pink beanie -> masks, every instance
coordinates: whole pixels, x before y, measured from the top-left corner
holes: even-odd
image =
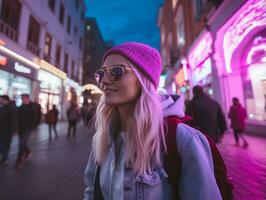
[[[158,87],[160,75],[162,70],[162,63],[160,53],[156,49],[149,46],[145,44],[134,42],[127,42],[113,47],[106,52],[103,58],[103,63],[104,61],[108,55],[113,54],[119,54],[125,57],[126,58],[139,69],[139,71],[143,73],[153,84],[156,88]]]

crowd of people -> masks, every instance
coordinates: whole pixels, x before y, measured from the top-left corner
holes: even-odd
[[[22,167],[23,163],[30,157],[31,153],[28,143],[30,137],[33,130],[37,128],[42,121],[42,117],[44,117],[44,121],[48,126],[49,140],[52,140],[53,137],[58,138],[57,125],[59,118],[59,111],[56,105],[52,105],[52,109],[48,110],[43,116],[40,104],[31,101],[29,94],[21,94],[22,106],[17,107],[14,101],[10,100],[9,96],[5,95],[0,95],[0,165],[8,164],[8,157],[11,144],[13,136],[17,133],[19,140],[18,149],[18,153],[15,165],[15,169],[18,170]],[[80,120],[81,116],[81,111],[76,103],[72,102],[66,112],[67,120],[68,121],[67,136],[68,139],[75,138],[76,134],[76,123]],[[84,110],[82,115],[89,115]]]

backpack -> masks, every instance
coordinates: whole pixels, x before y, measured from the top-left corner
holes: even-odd
[[[166,123],[168,127],[168,131],[165,135],[165,138],[167,153],[164,157],[165,167],[166,171],[168,175],[170,184],[173,189],[173,199],[178,199],[178,180],[181,175],[181,171],[182,161],[176,145],[176,128],[179,123],[183,123],[192,127],[199,130],[199,129],[195,127],[195,122],[191,117],[187,116],[183,118],[179,118],[175,116],[171,116],[166,118],[165,119]],[[228,176],[226,167],[222,157],[213,140],[205,134],[204,135],[207,139],[212,153],[214,168],[214,172],[215,178],[223,200],[233,200],[233,187],[230,176]]]

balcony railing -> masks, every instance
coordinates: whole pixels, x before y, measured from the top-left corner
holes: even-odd
[[[40,51],[39,47],[35,44],[29,41],[27,41],[27,49],[34,54],[38,56],[39,56],[40,52]]]
[[[16,30],[4,21],[2,20],[0,20],[0,32],[16,42],[18,41],[18,31]]]

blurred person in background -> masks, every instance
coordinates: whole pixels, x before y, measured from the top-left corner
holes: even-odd
[[[2,159],[0,159],[0,165],[5,164],[8,162],[8,156],[12,139],[13,133],[15,132],[16,116],[14,104],[12,104],[8,96],[6,95],[1,95],[0,98],[0,154],[2,155]]]
[[[220,142],[223,135],[227,128],[225,117],[223,112],[219,103],[214,100],[204,93],[203,88],[202,86],[197,85],[193,87],[193,96],[192,100],[188,103],[186,113],[194,119],[196,123],[196,126],[204,133],[205,133],[213,139],[215,143],[219,143]]]
[[[69,139],[72,138],[70,137],[75,138],[76,134],[76,125],[78,121],[80,118],[81,114],[77,104],[72,102],[66,114],[67,114],[68,124],[68,129],[67,138]]]
[[[245,128],[245,120],[247,116],[247,114],[246,110],[240,103],[238,98],[234,97],[232,100],[233,105],[230,108],[230,110],[228,116],[231,120],[231,127],[233,130],[236,146],[239,146],[239,137],[242,139],[243,143],[243,147],[247,147],[248,145],[248,143],[242,134]]]
[[[18,125],[19,145],[19,151],[15,167],[17,170],[21,168],[23,162],[28,159],[31,154],[31,151],[28,146],[28,141],[35,124],[35,114],[36,114],[34,105],[33,104],[30,100],[30,98],[28,94],[22,94],[21,96],[22,100],[22,104],[18,109]]]
[[[34,128],[37,128],[39,125],[41,121],[42,115],[42,110],[41,105],[37,102],[33,102],[34,110],[35,114],[34,117],[35,115],[34,124]]]
[[[45,120],[48,125],[49,129],[49,140],[53,139],[52,138],[52,131],[53,129],[56,139],[58,136],[56,128],[58,120],[58,116],[59,112],[56,106],[57,105],[53,105],[52,109],[48,111],[45,117]]]

